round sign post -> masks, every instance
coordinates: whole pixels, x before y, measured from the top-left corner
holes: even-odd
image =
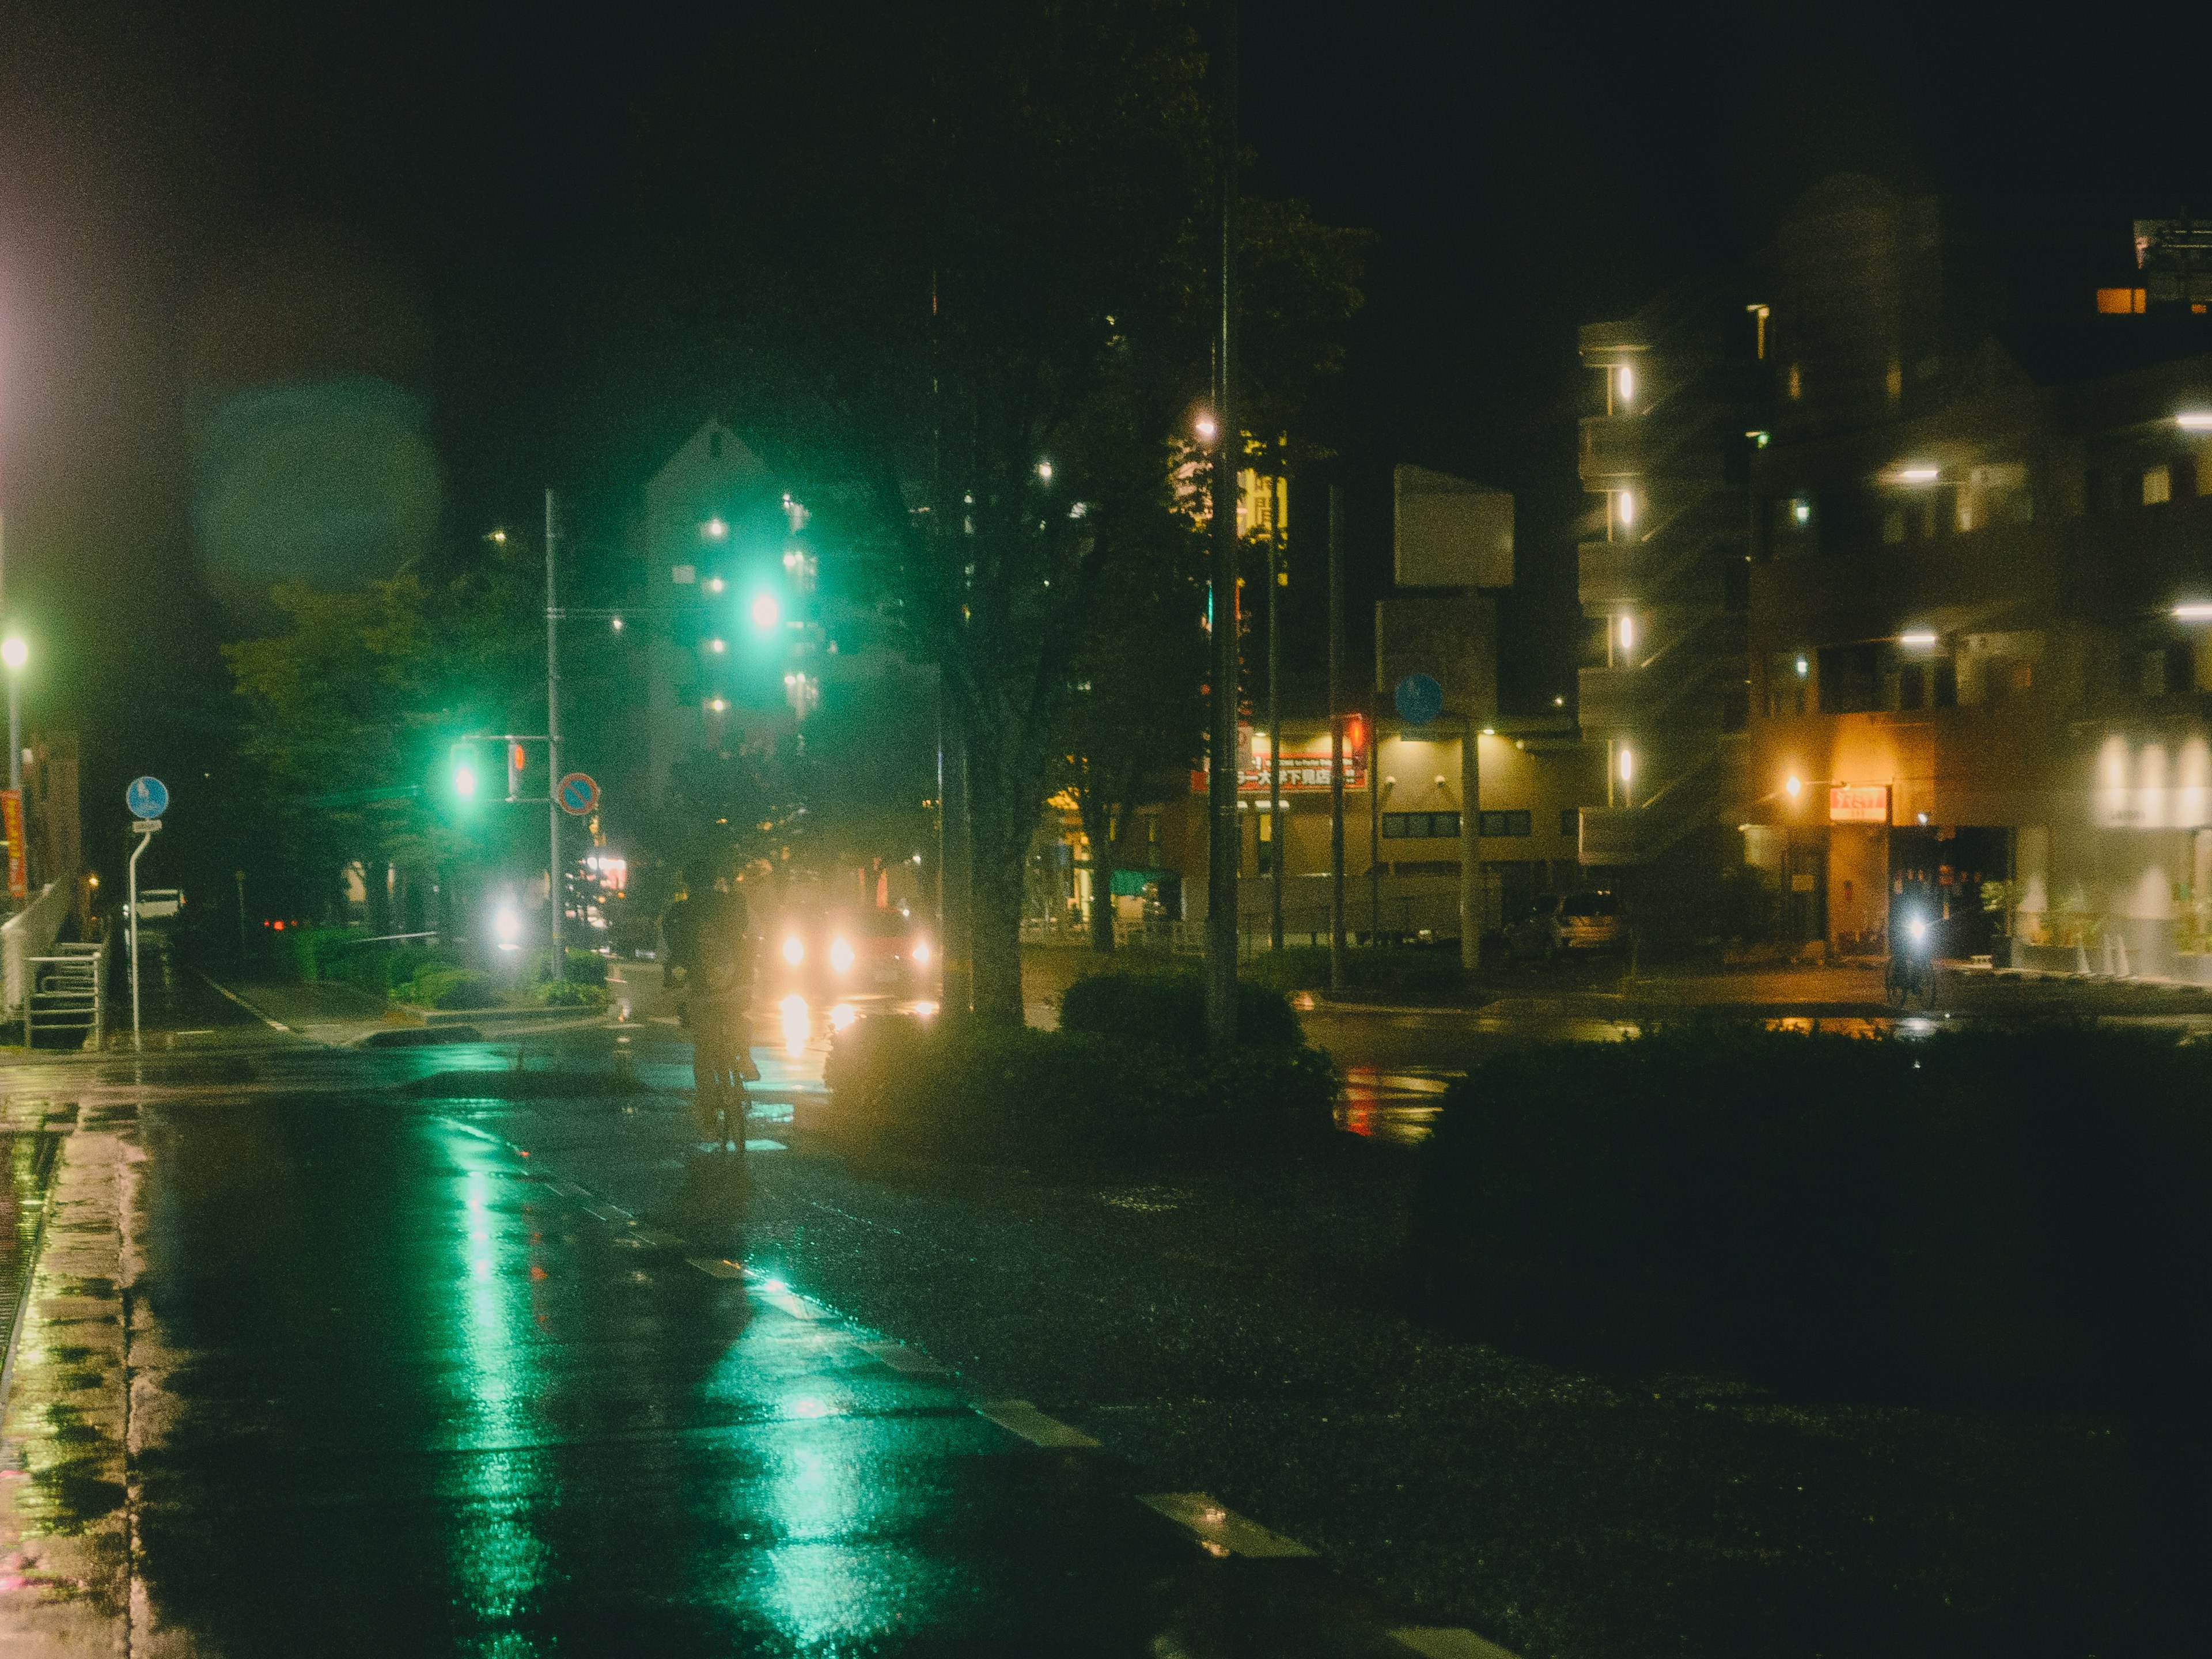
[[[141,1008],[139,959],[139,909],[137,879],[138,861],[161,826],[161,818],[169,803],[168,793],[159,779],[143,775],[126,787],[125,803],[133,817],[132,830],[138,834],[138,843],[128,860],[128,909],[133,1040],[134,1049],[139,1046],[141,1036]]]
[[[590,776],[580,772],[567,774],[559,781],[555,791],[555,798],[562,809],[572,816],[585,817],[596,808],[599,797],[599,785]]]
[[[1408,674],[1400,680],[1395,690],[1395,704],[1400,716],[1410,725],[1425,726],[1434,721],[1443,711],[1443,689],[1437,679],[1427,674],[1416,672]]]

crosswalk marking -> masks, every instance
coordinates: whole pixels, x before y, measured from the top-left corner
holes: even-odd
[[[1191,1532],[1213,1552],[1253,1558],[1311,1557],[1317,1553],[1296,1541],[1273,1533],[1226,1508],[1210,1494],[1200,1492],[1140,1494],[1139,1500]]]

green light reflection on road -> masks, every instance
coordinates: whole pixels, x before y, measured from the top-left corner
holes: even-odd
[[[532,1362],[532,1249],[526,1220],[501,1215],[496,1206],[497,1183],[488,1170],[496,1154],[483,1142],[447,1130],[446,1155],[463,1169],[458,1247],[465,1273],[455,1282],[465,1323],[459,1334],[468,1361],[460,1430],[465,1449],[458,1470],[463,1504],[453,1537],[450,1556],[461,1600],[477,1618],[493,1621],[514,1618],[544,1582],[550,1552],[531,1528],[533,1454],[501,1448],[529,1441],[544,1379]],[[521,1656],[536,1649],[510,1633],[499,1651]]]

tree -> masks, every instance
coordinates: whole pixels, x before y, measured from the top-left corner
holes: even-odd
[[[1070,703],[1120,568],[1161,555],[1164,440],[1183,429],[1208,386],[1215,143],[1197,7],[1180,0],[970,0],[963,5],[734,21],[656,104],[654,154],[731,158],[723,177],[688,173],[667,216],[652,307],[702,400],[761,439],[804,491],[824,538],[880,561],[906,649],[939,671],[950,751],[966,755],[975,1008],[988,1018],[1021,1019],[1018,939],[1026,852],[1067,738]],[[1244,298],[1253,420],[1282,422],[1340,351],[1334,335],[1356,302],[1360,237],[1323,228],[1297,204],[1246,204],[1252,264]],[[748,87],[744,146],[731,147],[722,88]]]
[[[1093,588],[1093,623],[1073,665],[1075,678],[1067,715],[1066,773],[1091,852],[1093,902],[1091,920],[1092,947],[1103,954],[1114,951],[1112,886],[1140,803],[1188,792],[1189,771],[1202,758],[1207,647],[1203,626],[1205,550],[1202,540],[1185,518],[1164,511],[1153,520],[1158,544],[1105,566]]]
[[[432,587],[410,574],[349,592],[327,593],[290,584],[275,590],[275,605],[289,624],[283,633],[223,647],[246,713],[245,753],[258,772],[257,793],[271,858],[306,874],[311,908],[325,912],[335,900],[338,872],[356,863],[369,875],[370,904],[381,922],[386,868],[419,895],[462,860],[504,847],[524,826],[492,815],[468,823],[456,816],[446,784],[449,745],[465,734],[528,729],[517,720],[542,720],[541,601],[525,554],[502,550],[478,572]],[[484,761],[496,769],[495,745],[486,745]]]

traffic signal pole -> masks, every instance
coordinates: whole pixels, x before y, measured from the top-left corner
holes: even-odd
[[[562,810],[559,799],[561,738],[558,708],[556,508],[554,492],[549,486],[544,494],[546,572],[546,661],[548,712],[549,906],[550,926],[551,977],[557,981],[566,980],[566,962],[562,935],[562,910],[561,833]]]
[[[1237,185],[1237,0],[1223,0],[1217,143],[1218,175],[1220,314],[1216,365],[1215,438],[1212,497],[1212,612],[1211,714],[1208,753],[1208,879],[1205,954],[1207,1027],[1211,1046],[1218,1052],[1234,1048],[1237,1034],[1238,880],[1242,837],[1237,817],[1239,640],[1237,495],[1243,448],[1242,430],[1233,400],[1235,205]]]

